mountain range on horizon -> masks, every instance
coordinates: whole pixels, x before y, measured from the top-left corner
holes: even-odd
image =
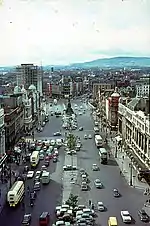
[[[46,70],[51,69],[51,67],[53,67],[59,69],[64,68],[68,69],[79,68],[84,68],[86,69],[95,67],[104,68],[137,68],[146,67],[150,67],[150,57],[114,57],[112,58],[108,58],[98,59],[91,61],[80,63],[75,63],[68,65],[46,65],[42,67]],[[14,69],[16,67],[14,66],[7,66],[5,67],[0,67],[0,70],[1,72],[6,71],[10,71]]]

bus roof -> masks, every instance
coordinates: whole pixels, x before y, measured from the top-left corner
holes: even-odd
[[[8,191],[13,191],[18,189],[18,187],[22,186],[23,182],[24,181],[16,181],[12,186],[10,190]]]
[[[103,138],[99,135],[95,135],[95,138],[97,139],[101,139]]]
[[[107,150],[105,148],[101,148],[99,149],[100,153],[107,153]]]
[[[39,151],[33,151],[32,155],[30,156],[32,157],[37,156],[39,153]]]

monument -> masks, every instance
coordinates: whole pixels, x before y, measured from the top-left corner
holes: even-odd
[[[66,115],[71,116],[75,113],[74,112],[71,106],[70,98],[69,100],[68,98],[68,102],[66,110]]]

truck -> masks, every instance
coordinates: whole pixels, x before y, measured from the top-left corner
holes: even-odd
[[[53,105],[57,105],[57,99],[54,99],[53,103],[55,104]]]
[[[95,143],[97,147],[98,148],[103,146],[103,140],[101,136],[99,135],[95,135]]]
[[[99,151],[100,160],[102,164],[107,164],[108,162],[108,153],[106,149],[104,148],[100,148]]]

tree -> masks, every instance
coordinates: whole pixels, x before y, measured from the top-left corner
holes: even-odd
[[[73,134],[69,134],[68,137],[67,141],[67,145],[69,149],[70,150],[74,149],[76,145],[76,138]]]
[[[72,207],[73,209],[77,206],[78,202],[78,196],[74,195],[71,193],[69,198],[66,202],[66,204]]]

